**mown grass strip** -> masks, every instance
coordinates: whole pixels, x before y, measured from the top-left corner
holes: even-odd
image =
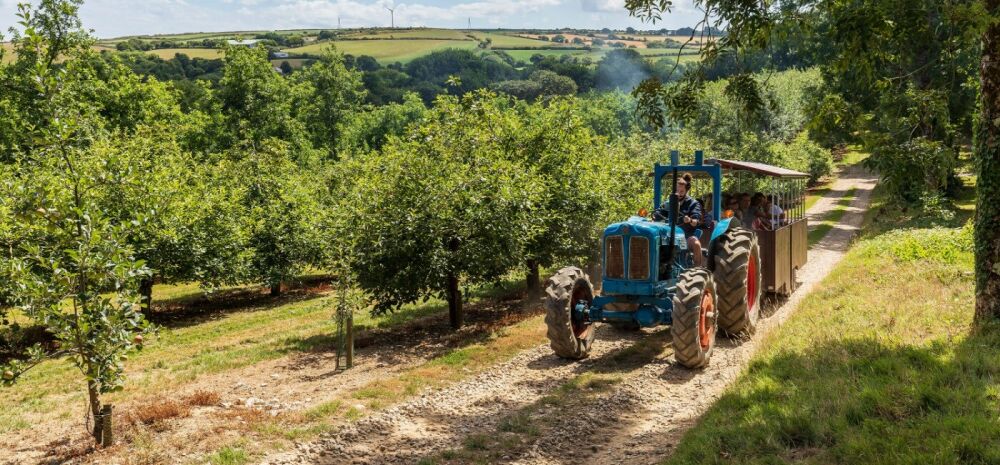
[[[816,244],[832,230],[841,220],[856,197],[856,188],[852,188],[845,193],[836,203],[833,209],[829,211],[822,221],[812,226],[808,234],[808,243],[810,247]]]

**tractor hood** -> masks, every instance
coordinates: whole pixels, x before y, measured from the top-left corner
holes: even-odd
[[[643,217],[634,216],[625,221],[609,225],[604,231],[604,236],[617,235],[640,235],[650,237],[658,237],[662,238],[660,243],[665,244],[670,233],[670,229],[668,224],[664,222],[655,222]],[[675,245],[682,248],[686,248],[685,236],[683,230],[679,227],[675,227]]]

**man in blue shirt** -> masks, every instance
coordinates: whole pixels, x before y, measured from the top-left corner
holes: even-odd
[[[678,203],[679,219],[677,224],[684,232],[688,246],[694,256],[694,265],[699,267],[703,265],[702,248],[698,236],[703,224],[704,216],[701,205],[697,200],[688,195],[693,177],[689,174],[684,174],[681,179],[677,179],[676,194]],[[657,213],[663,218],[669,218],[669,199],[657,209]]]

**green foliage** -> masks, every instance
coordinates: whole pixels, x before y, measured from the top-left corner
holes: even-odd
[[[142,261],[135,258],[127,236],[135,223],[106,215],[100,198],[110,182],[107,158],[96,144],[109,138],[108,127],[124,132],[134,123],[120,118],[128,114],[140,123],[143,116],[164,116],[155,110],[146,115],[145,110],[171,108],[146,99],[141,85],[124,75],[112,75],[106,80],[92,80],[100,75],[88,59],[90,41],[77,19],[78,1],[46,0],[33,10],[27,5],[20,6],[22,33],[15,34],[14,47],[19,53],[17,61],[4,71],[14,92],[5,94],[5,106],[33,118],[17,122],[17,115],[6,119],[5,128],[20,127],[26,134],[5,134],[11,156],[2,167],[3,182],[0,194],[0,210],[6,213],[0,232],[7,252],[0,260],[0,276],[8,300],[28,318],[54,335],[58,344],[51,351],[37,344],[1,367],[3,384],[13,384],[22,373],[49,357],[64,356],[82,373],[87,385],[90,414],[97,415],[101,408],[100,395],[123,389],[126,353],[143,345],[142,334],[149,329],[137,304],[136,283],[150,274]],[[65,57],[73,60],[58,66],[54,60]],[[128,105],[117,97],[131,96]]]
[[[343,232],[349,239],[347,254],[360,286],[377,300],[376,311],[385,311],[442,293],[448,276],[456,276],[471,284],[496,280],[519,263],[525,244],[536,228],[528,212],[540,189],[524,165],[503,151],[512,136],[513,123],[499,101],[477,94],[462,98],[442,97],[428,114],[426,123],[416,128],[406,139],[391,139],[382,152],[359,156],[345,169],[355,174],[348,182],[354,185],[343,206],[351,211],[343,223]]]
[[[310,150],[303,123],[293,117],[293,103],[296,97],[293,93],[303,89],[294,86],[275,72],[264,48],[252,48],[235,46],[227,49],[224,69],[218,94],[224,119],[224,130],[218,131],[219,147],[225,149],[238,145],[240,141],[247,140],[260,145],[265,139],[274,138],[284,140],[293,144],[298,157],[308,158]]]
[[[135,292],[137,281],[149,273],[142,262],[135,259],[125,239],[130,224],[115,224],[104,217],[98,203],[86,193],[100,183],[101,158],[93,152],[71,150],[61,145],[47,163],[20,170],[30,181],[22,179],[6,183],[3,197],[7,208],[18,218],[8,231],[22,240],[15,240],[11,257],[5,257],[2,268],[5,285],[9,286],[12,303],[34,322],[44,324],[60,343],[60,348],[52,354],[39,345],[28,349],[25,359],[15,359],[0,369],[12,371],[5,384],[13,383],[20,374],[50,356],[67,356],[83,374],[91,391],[91,403],[97,402],[96,395],[122,389],[124,379],[123,356],[143,342],[135,337],[147,331],[147,326],[140,311]]]
[[[321,207],[323,201],[328,199],[322,170],[310,172],[301,168],[293,161],[290,145],[270,138],[258,147],[253,146],[237,147],[228,153],[229,160],[220,165],[227,179],[234,180],[239,197],[237,201],[242,213],[242,233],[247,238],[238,253],[246,256],[246,274],[241,281],[261,282],[270,286],[273,294],[279,292],[281,283],[294,280],[308,265],[323,265],[330,251],[327,247],[329,212]]]
[[[242,218],[232,181],[216,171],[216,164],[200,163],[183,150],[171,134],[176,127],[141,128],[133,137],[116,137],[96,142],[92,150],[104,161],[103,174],[106,183],[95,193],[102,212],[119,223],[130,223],[124,235],[136,255],[152,269],[158,281],[166,283],[195,281],[207,286],[238,283],[239,269],[244,252],[239,246],[246,242],[240,227]]]
[[[341,135],[338,141],[338,151],[342,156],[362,152],[380,150],[390,137],[403,135],[409,126],[422,120],[426,112],[426,108],[418,95],[410,92],[404,96],[402,103],[392,103],[371,108],[366,111],[355,113],[350,118],[343,122],[340,129]]]
[[[894,195],[904,202],[917,202],[926,197],[925,193],[940,195],[944,193],[948,187],[957,159],[955,151],[940,141],[924,138],[917,138],[897,144],[880,143],[870,157],[864,163],[880,172],[882,181]]]
[[[809,174],[809,182],[814,183],[822,177],[831,173],[833,168],[833,161],[831,151],[808,139],[807,133],[803,132],[789,143],[778,142],[770,147],[779,166],[801,171]]]
[[[315,147],[326,147],[331,156],[335,154],[334,150],[339,144],[341,127],[358,110],[365,97],[365,92],[361,79],[361,73],[344,67],[343,56],[331,48],[323,54],[320,60],[294,76],[303,90],[295,93],[297,98],[294,104],[303,121]]]

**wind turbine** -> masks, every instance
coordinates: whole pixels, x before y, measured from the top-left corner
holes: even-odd
[[[394,28],[394,9],[396,8],[389,8],[388,6],[384,6],[384,8],[390,12],[391,20],[391,28]]]

